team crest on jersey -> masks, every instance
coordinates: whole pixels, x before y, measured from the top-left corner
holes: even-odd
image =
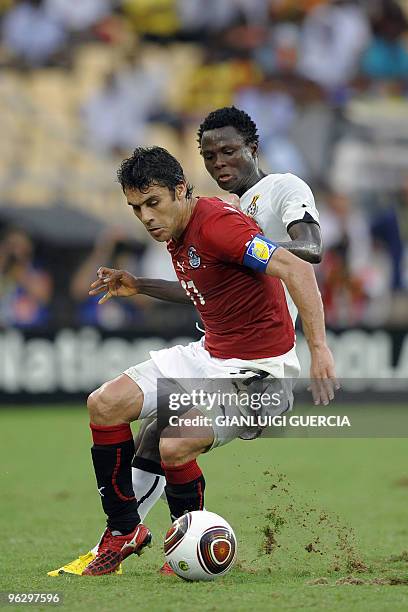
[[[258,194],[253,197],[251,202],[248,208],[245,213],[247,216],[254,217],[258,211],[258,207],[257,203],[259,198],[260,198],[260,194]]]
[[[201,263],[201,259],[194,246],[190,246],[188,249],[188,254],[190,267],[195,269],[199,267]]]

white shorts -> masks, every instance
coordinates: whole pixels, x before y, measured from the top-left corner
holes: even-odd
[[[268,414],[276,415],[291,409],[293,404],[293,386],[300,372],[300,367],[294,346],[287,354],[275,357],[253,360],[213,358],[204,347],[204,339],[186,346],[180,345],[158,351],[150,351],[151,359],[129,368],[124,373],[137,383],[143,392],[144,398],[140,419],[157,417],[157,379],[175,379],[186,392],[191,392],[197,379],[210,379],[209,383],[213,388],[217,387],[216,379],[230,379],[232,388],[234,379],[249,379],[259,372],[266,373],[268,381],[279,378],[279,387],[285,398],[278,408],[269,410]],[[231,424],[227,427],[216,425],[217,416],[225,415],[225,407],[217,404],[209,410],[209,406],[194,406],[211,419],[215,439],[212,447],[221,446],[240,436],[250,438],[252,428],[247,425]],[[248,416],[248,409],[240,405],[229,405],[227,411],[228,416]],[[236,383],[233,390],[240,392]]]

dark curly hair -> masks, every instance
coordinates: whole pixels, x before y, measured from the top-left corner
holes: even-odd
[[[127,189],[136,189],[142,192],[146,192],[149,188],[153,184],[168,188],[174,194],[176,186],[184,182],[187,186],[187,191],[186,196],[191,198],[193,188],[186,180],[183,169],[177,159],[170,154],[166,149],[156,146],[151,147],[139,147],[135,149],[131,157],[123,160],[117,172],[117,178],[123,190]]]
[[[218,109],[209,113],[200,125],[197,134],[197,138],[200,149],[203,134],[205,131],[230,126],[234,127],[242,136],[246,145],[253,143],[257,145],[259,144],[259,137],[256,124],[246,112],[235,107],[231,106]]]

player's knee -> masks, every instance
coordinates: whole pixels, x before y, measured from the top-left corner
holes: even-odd
[[[161,438],[160,440],[159,449],[162,462],[167,465],[173,465],[182,464],[185,452],[185,447],[184,440],[173,438]]]
[[[162,462],[166,465],[172,466],[181,465],[195,458],[200,452],[197,448],[197,444],[193,444],[195,440],[189,439],[171,438],[161,437],[159,448]]]
[[[115,405],[113,396],[110,394],[109,389],[106,385],[103,385],[91,393],[88,398],[87,405],[91,421],[91,422],[100,423],[108,422],[111,420]]]

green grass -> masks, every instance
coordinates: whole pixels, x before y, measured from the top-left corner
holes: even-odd
[[[155,612],[198,610],[215,611],[301,610],[390,611],[408,610],[408,552],[408,496],[407,443],[405,439],[296,439],[282,438],[233,443],[200,459],[207,480],[206,507],[224,516],[234,527],[239,543],[239,561],[230,574],[212,583],[190,583],[157,575],[163,561],[161,543],[169,522],[165,503],[159,502],[146,521],[155,536],[154,546],[142,558],[131,557],[124,563],[124,575],[98,578],[63,577],[50,579],[45,573],[85,552],[94,545],[105,524],[90,461],[90,438],[86,410],[58,406],[53,409],[0,410],[1,451],[0,459],[2,550],[0,565],[0,590],[18,592],[63,592],[65,610],[133,610]],[[406,584],[390,585],[401,578]],[[31,610],[48,608],[30,605]],[[355,578],[363,584],[349,584]],[[310,584],[319,579],[324,584]]]

